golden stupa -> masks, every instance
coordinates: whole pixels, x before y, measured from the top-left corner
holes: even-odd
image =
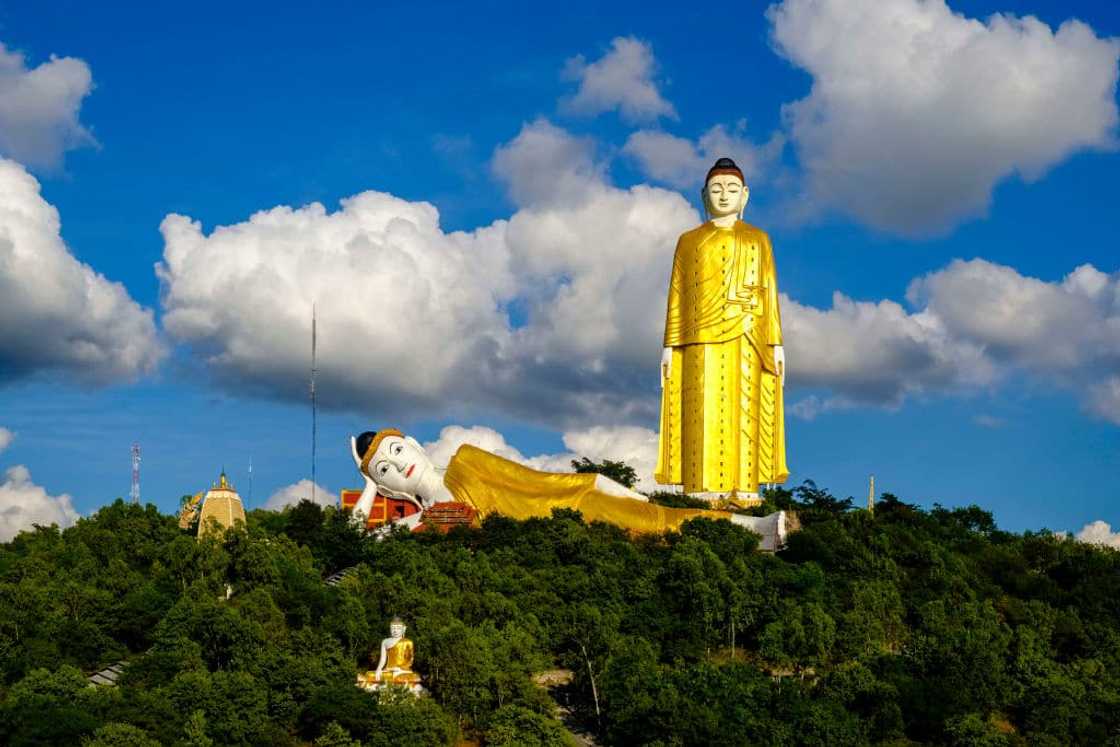
[[[239,521],[245,524],[246,518],[245,511],[240,496],[229,482],[223,470],[218,480],[205,495],[201,502],[201,511],[199,517],[198,531],[200,537],[204,536],[210,531],[220,532],[232,526]],[[216,524],[209,522],[211,518],[215,520]]]

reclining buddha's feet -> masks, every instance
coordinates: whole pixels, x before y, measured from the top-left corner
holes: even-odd
[[[621,484],[613,480],[602,474],[596,474],[595,479],[595,488],[603,493],[617,497],[628,498],[644,502],[648,502],[648,497]]]
[[[789,522],[785,511],[778,511],[763,517],[755,517],[734,513],[729,517],[732,523],[752,531],[760,536],[759,549],[764,551],[775,552],[783,548],[790,530]]]

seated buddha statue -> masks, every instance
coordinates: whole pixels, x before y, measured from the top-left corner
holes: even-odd
[[[421,677],[412,670],[414,651],[413,642],[405,637],[406,625],[399,617],[394,617],[390,623],[390,635],[381,641],[379,657],[375,670],[358,675],[358,686],[368,690],[375,691],[390,685],[404,686],[417,693],[422,692]]]
[[[727,520],[761,535],[760,549],[774,551],[784,546],[787,529],[785,512],[779,511],[764,517],[753,517],[722,510],[667,507],[649,502],[647,498],[602,475],[591,473],[554,473],[538,471],[465,443],[458,449],[445,469],[437,468],[417,440],[391,428],[375,432],[369,431],[351,439],[352,456],[367,485],[354,508],[354,520],[363,523],[376,495],[413,502],[421,511],[393,523],[414,527],[422,520],[424,509],[443,502],[467,503],[482,518],[494,513],[520,520],[550,516],[554,509],[578,510],[588,522],[604,521],[634,532],[678,531],[683,522],[698,517]]]

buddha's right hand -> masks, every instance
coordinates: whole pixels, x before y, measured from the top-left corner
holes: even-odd
[[[672,347],[664,347],[661,362],[661,382],[663,388],[666,381],[668,381],[671,376],[672,370]]]

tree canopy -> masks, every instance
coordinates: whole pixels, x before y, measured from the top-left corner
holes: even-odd
[[[1003,533],[979,507],[925,510],[886,495],[872,516],[809,482],[795,491],[772,490],[759,510],[794,509],[802,526],[779,554],[757,553],[757,537],[727,522],[693,520],[678,534],[634,537],[566,511],[523,522],[491,516],[477,529],[457,528],[448,534],[395,532],[380,542],[356,532],[339,511],[304,502],[280,512],[252,511],[246,525],[199,541],[154,508],[115,502],[64,531],[51,527],[22,533],[0,548],[0,742],[6,744],[171,745],[446,745],[463,738],[494,745],[569,745],[569,728],[583,728],[605,745],[1120,744],[1120,553],[1047,533]],[[355,671],[368,668],[394,614],[405,618],[430,698],[377,697],[354,687]],[[90,687],[86,675],[119,660],[127,662],[117,687]],[[553,669],[571,670],[571,683],[545,691],[533,675]],[[327,575],[356,566],[336,587],[322,583]]]
[[[594,462],[585,456],[571,460],[572,469],[577,473],[594,473],[601,474],[628,488],[633,488],[637,482],[637,473],[634,468],[622,461],[617,461],[606,459],[601,462]]]

